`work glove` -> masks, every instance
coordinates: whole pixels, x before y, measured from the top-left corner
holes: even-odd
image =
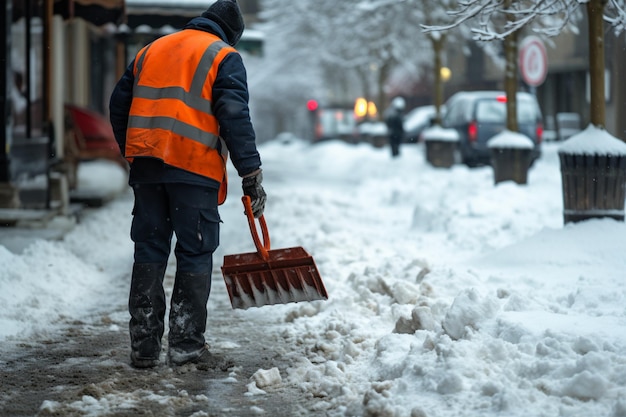
[[[266,200],[266,194],[261,184],[262,180],[262,171],[260,170],[256,174],[249,176],[243,178],[242,183],[243,194],[251,198],[251,206],[254,218],[258,218],[262,216],[264,211]]]

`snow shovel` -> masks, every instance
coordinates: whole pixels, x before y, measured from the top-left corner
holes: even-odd
[[[259,307],[267,305],[328,299],[327,293],[313,258],[301,247],[270,250],[270,239],[265,220],[263,215],[258,219],[262,231],[263,243],[261,243],[252,210],[249,196],[243,196],[242,200],[253,240],[258,252],[229,255],[224,256],[222,271],[230,299],[233,308],[246,309],[250,307]]]

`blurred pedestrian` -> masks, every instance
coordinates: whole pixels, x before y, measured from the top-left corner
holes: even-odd
[[[130,234],[134,244],[134,260],[129,295],[131,363],[136,368],[150,368],[158,365],[164,328],[166,305],[163,281],[171,249],[172,236],[175,232],[176,273],[170,304],[168,343],[168,360],[171,365],[182,365],[190,362],[208,366],[211,357],[205,339],[208,300],[211,284],[212,256],[219,243],[219,222],[218,204],[224,203],[227,188],[226,165],[229,151],[234,166],[242,179],[243,193],[251,198],[254,217],[260,217],[264,210],[266,195],[262,186],[261,160],[255,144],[255,133],[249,115],[247,77],[241,57],[234,48],[244,31],[244,22],[236,0],[217,0],[201,16],[191,19],[181,31],[159,38],[140,50],[116,85],[110,100],[110,120],[120,149],[130,164],[129,183],[133,189],[135,200]]]
[[[385,120],[388,130],[388,135],[392,157],[397,157],[400,153],[400,145],[403,139],[404,135],[403,119],[405,107],[405,100],[401,97],[397,97],[392,100],[391,104],[385,113]]]

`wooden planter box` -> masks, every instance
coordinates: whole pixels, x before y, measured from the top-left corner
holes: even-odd
[[[370,142],[373,146],[377,148],[381,148],[385,146],[388,142],[388,138],[385,136],[378,135],[374,135],[370,137]]]
[[[454,141],[430,139],[425,141],[426,157],[427,162],[435,167],[448,168],[452,167],[455,163],[455,156],[458,145],[458,142]]]
[[[494,184],[506,181],[513,181],[519,184],[527,184],[528,172],[531,160],[532,149],[522,148],[507,148],[491,147],[491,162],[494,173]]]
[[[618,155],[604,155],[572,154],[559,152],[563,192],[564,214],[564,223],[576,222],[594,218],[602,218],[607,217],[622,221],[624,220],[624,211],[626,172],[626,156]]]

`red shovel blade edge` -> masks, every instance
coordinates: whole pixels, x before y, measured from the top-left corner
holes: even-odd
[[[231,302],[233,308],[246,309],[252,307],[260,307],[265,305],[280,304],[295,302],[322,300],[329,298],[316,265],[312,257],[301,247],[283,249],[269,250],[267,261],[257,252],[229,255],[225,255],[222,270]]]

